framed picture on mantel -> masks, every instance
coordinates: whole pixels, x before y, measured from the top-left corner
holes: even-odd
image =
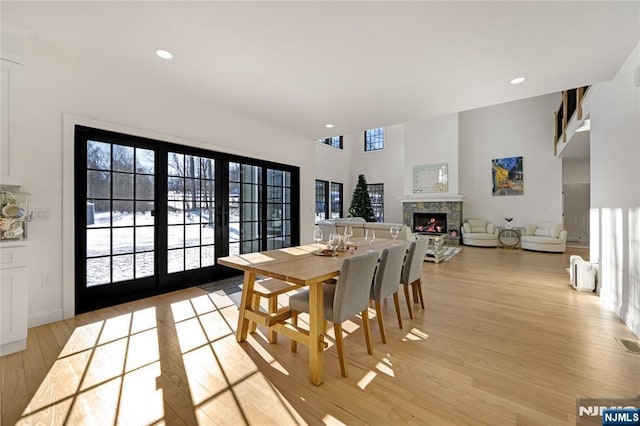
[[[413,193],[443,193],[448,192],[448,163],[439,163],[441,164],[436,164],[416,166],[413,167]]]

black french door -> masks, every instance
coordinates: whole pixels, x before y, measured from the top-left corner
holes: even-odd
[[[283,247],[299,244],[299,171],[297,167],[271,163],[80,126],[75,127],[76,312],[83,312],[175,289],[213,281],[238,272],[217,265],[217,259],[223,256]]]

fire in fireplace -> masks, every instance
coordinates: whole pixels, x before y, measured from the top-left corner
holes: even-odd
[[[414,232],[425,234],[447,234],[447,213],[414,213],[413,218]]]

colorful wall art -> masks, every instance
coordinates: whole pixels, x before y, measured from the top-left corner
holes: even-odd
[[[492,162],[492,177],[493,181],[492,190],[494,196],[513,195],[523,195],[523,157],[505,157],[507,158],[493,159]]]

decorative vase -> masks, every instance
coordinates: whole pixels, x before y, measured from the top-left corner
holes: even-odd
[[[511,229],[512,226],[511,223],[513,219],[514,218],[507,217],[509,218],[505,218],[506,223],[505,224],[506,229]]]

